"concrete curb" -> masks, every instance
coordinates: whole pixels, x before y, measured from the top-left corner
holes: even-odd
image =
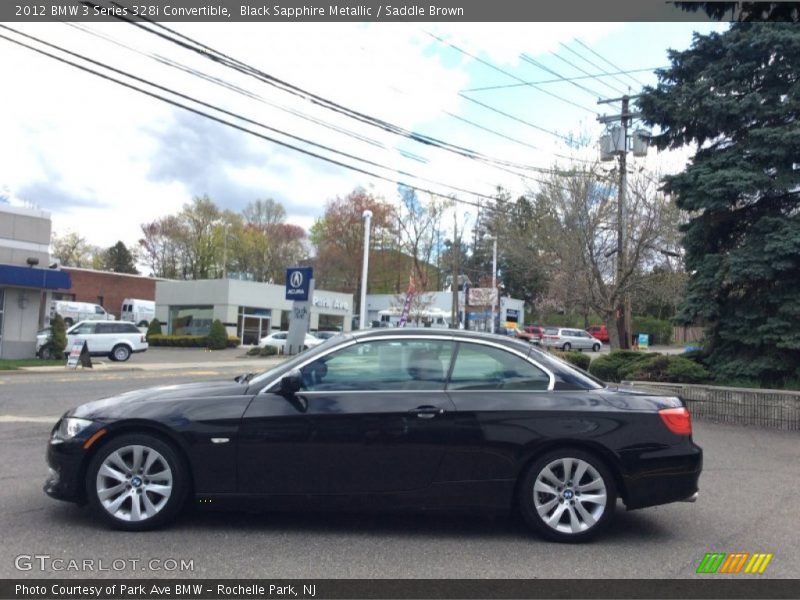
[[[92,369],[79,367],[75,370],[61,366],[23,367],[13,370],[3,371],[2,374],[29,374],[33,373],[48,374],[55,373],[62,374],[66,372],[115,372],[185,370],[220,369],[241,369],[245,371],[265,371],[281,363],[285,358],[255,358],[222,361],[166,363],[145,363],[136,365],[108,363],[100,361],[94,364]]]

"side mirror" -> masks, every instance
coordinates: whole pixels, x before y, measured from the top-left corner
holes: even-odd
[[[283,395],[292,396],[302,388],[302,373],[298,370],[292,370],[281,378],[280,383],[280,393]]]

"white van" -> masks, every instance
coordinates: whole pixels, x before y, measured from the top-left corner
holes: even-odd
[[[147,327],[152,319],[155,317],[155,301],[130,298],[125,298],[122,303],[120,320],[134,323],[140,327]]]
[[[81,302],[55,300],[51,302],[50,313],[51,320],[56,314],[60,314],[64,320],[66,326],[69,327],[80,321],[91,319],[94,320],[115,320],[115,316],[106,312],[102,306],[96,304]]]

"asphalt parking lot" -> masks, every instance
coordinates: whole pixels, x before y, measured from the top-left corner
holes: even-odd
[[[800,521],[800,504],[796,500],[800,470],[799,434],[696,422],[695,439],[706,451],[700,498],[696,504],[675,504],[627,513],[621,508],[612,530],[592,544],[576,546],[547,543],[531,535],[514,516],[301,514],[191,513],[167,530],[135,534],[108,530],[83,508],[46,498],[41,488],[47,471],[43,455],[53,419],[76,403],[139,387],[233,376],[242,369],[215,367],[153,372],[0,373],[0,451],[3,465],[0,475],[0,577],[64,577],[95,576],[315,578],[613,578],[690,578],[706,552],[770,552],[775,555],[763,577],[797,578],[800,562],[797,526]],[[36,561],[29,572],[17,569],[20,555],[82,560],[124,560],[123,570],[84,573],[54,570],[48,558],[43,571]],[[191,562],[191,571],[164,570],[169,560]]]

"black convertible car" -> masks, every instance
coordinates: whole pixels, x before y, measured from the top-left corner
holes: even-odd
[[[66,413],[53,429],[47,455],[51,471],[44,490],[55,498],[88,504],[112,526],[136,531],[162,525],[174,518],[187,501],[211,507],[234,505],[272,509],[333,509],[518,510],[537,532],[556,541],[580,541],[592,537],[610,523],[619,496],[629,509],[696,499],[703,452],[692,441],[690,416],[681,399],[612,388],[529,344],[498,336],[450,330],[383,329],[338,336],[259,375],[250,374],[226,381],[156,387],[85,404]]]

